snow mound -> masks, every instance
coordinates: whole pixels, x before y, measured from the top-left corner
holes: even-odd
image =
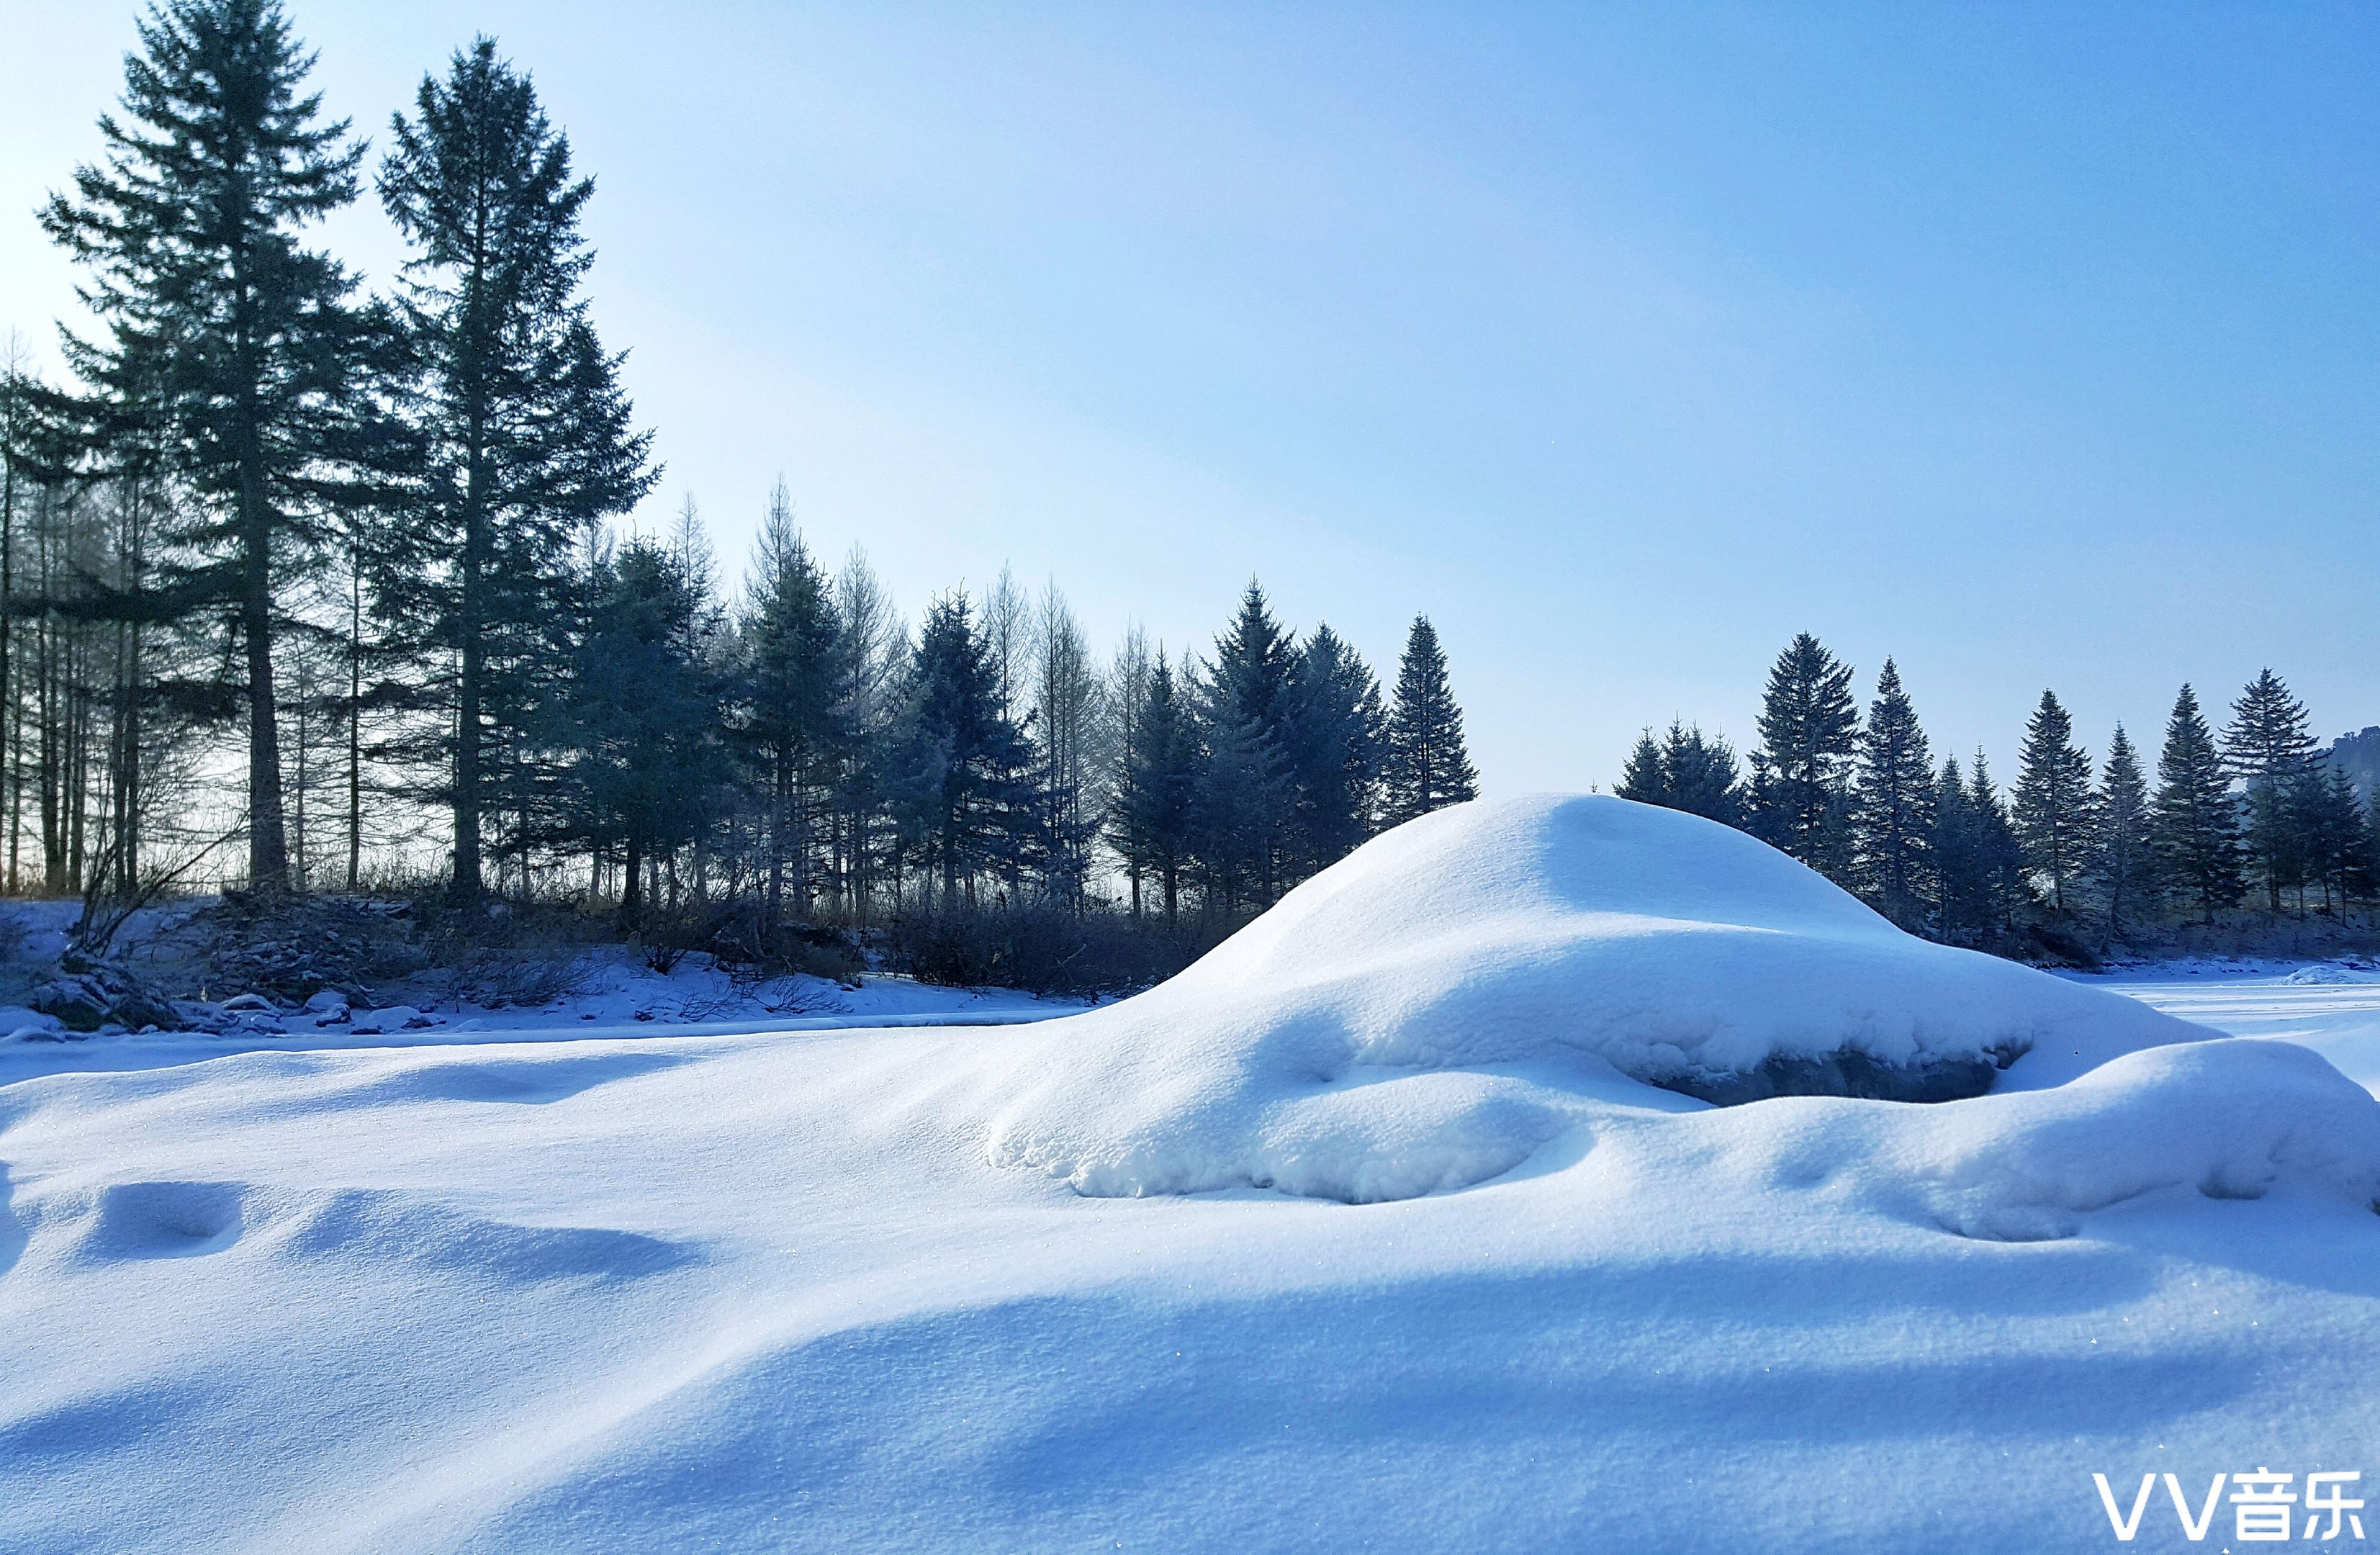
[[[1542,796],[1455,807],[1393,830],[1317,876],[1181,976],[1138,998],[1062,1022],[993,1077],[992,1160],[1062,1175],[1083,1194],[1128,1196],[1252,1185],[1357,1202],[1408,1197],[1509,1172],[1557,1135],[1595,1127],[1597,1110],[1689,1111],[1682,1096],[1730,1103],[1794,1093],[1934,1101],[2060,1084],[2125,1052],[2211,1035],[2121,996],[1907,935],[1822,877],[1744,834],[1702,819],[1606,796]]]
[[[1742,1186],[1801,1188],[1849,1200],[1900,1220],[1985,1241],[2051,1241],[2078,1234],[2082,1216],[2163,1192],[2192,1192],[2210,1199],[2253,1200],[2283,1188],[2380,1209],[2380,1101],[2310,1050],[2287,1042],[2240,1038],[2180,1044],[2123,1055],[2068,1084],[1920,1109],[1811,1100],[1784,1104],[1757,1118],[1732,1117],[1719,1155],[1736,1157],[1735,1179]]]

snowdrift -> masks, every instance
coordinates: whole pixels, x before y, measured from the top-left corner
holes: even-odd
[[[1139,998],[1051,1027],[1027,1063],[1004,1063],[989,1143],[995,1162],[1056,1173],[1088,1196],[1134,1196],[1254,1186],[1354,1202],[1403,1198],[1509,1172],[1560,1136],[1595,1136],[1619,1120],[1787,1095],[1940,1101],[2061,1086],[2123,1054],[2215,1036],[2129,999],[1904,934],[1831,882],[1742,832],[1691,816],[1605,796],[1539,796],[1445,809],[1379,837],[1309,881],[1180,977]],[[2063,1112],[2016,1111],[1999,1095],[1964,1129],[1986,1138],[2035,1127],[2087,1140],[2067,1151],[2082,1178],[2046,1195],[1978,1166],[1943,1166],[1948,1221],[1989,1231],[2005,1207],[2013,1225],[2052,1223],[2066,1202],[2115,1201],[2141,1172],[2227,1181],[2228,1164],[2125,1161],[2133,1147],[2183,1148],[2176,1130],[2111,1122],[2096,1153],[2087,1141],[2098,1113],[2134,1115],[2164,1070],[2139,1064]],[[2243,1158],[2298,1162],[2367,1201],[2380,1180],[2380,1108],[2336,1072],[2288,1075],[2280,1091],[2329,1090],[2325,1144],[2291,1153],[2286,1108],[2261,1113],[2244,1140],[2218,1117],[2276,1065],[2269,1058],[2231,1062],[2224,1087],[2191,1089],[2200,1124]],[[1986,1162],[2024,1153],[1968,1141],[1968,1156]]]

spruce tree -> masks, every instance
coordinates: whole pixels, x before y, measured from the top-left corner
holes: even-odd
[[[1885,661],[1867,723],[1858,737],[1858,764],[1853,807],[1857,878],[1864,893],[1888,917],[1907,928],[1925,921],[1936,794],[1929,746],[1892,660]]]
[[[1851,691],[1852,669],[1839,661],[1809,633],[1802,633],[1779,655],[1769,674],[1757,726],[1762,744],[1754,753],[1752,832],[1791,856],[1840,881],[1851,877],[1850,783],[1857,745],[1857,711]]]
[[[1326,625],[1318,626],[1298,651],[1287,693],[1287,714],[1282,723],[1293,796],[1294,872],[1300,879],[1342,858],[1372,833],[1377,826],[1387,723],[1377,679],[1359,655]]]
[[[543,628],[573,584],[570,541],[590,525],[630,509],[652,486],[648,433],[634,432],[616,358],[602,350],[579,287],[592,261],[579,227],[593,182],[573,176],[568,140],[547,121],[528,78],[501,59],[484,36],[453,56],[445,79],[422,79],[413,118],[395,115],[378,184],[383,206],[412,250],[403,268],[400,308],[408,358],[401,402],[410,432],[396,482],[400,514],[382,606],[437,657],[457,899],[474,902],[481,890],[482,819],[492,769],[504,765],[522,735],[521,710],[546,659]]]
[[[2301,776],[2316,758],[2308,712],[2279,676],[2266,667],[2248,685],[2233,706],[2233,719],[2224,733],[2224,752],[2230,773],[2243,783],[2248,849],[2266,889],[2269,911],[2278,914],[2282,889],[2302,878],[2303,834],[2292,796]]]
[[[1190,862],[1196,765],[1194,729],[1178,692],[1176,681],[1160,648],[1150,674],[1137,724],[1137,736],[1124,751],[1110,827],[1110,844],[1131,869],[1159,882],[1168,929],[1176,924],[1184,870]]]
[[[1648,725],[1642,732],[1624,766],[1621,781],[1613,791],[1617,796],[1645,804],[1668,808],[1670,796],[1663,748]]]
[[[2196,905],[2210,926],[2217,910],[2240,901],[2242,892],[2239,812],[2222,756],[2191,686],[2183,685],[2170,714],[2158,763],[2158,785],[2154,806],[2151,843],[2165,881],[2176,893]]]
[[[846,742],[842,627],[826,579],[794,522],[790,496],[781,477],[771,492],[747,574],[739,638],[742,654],[740,742],[752,772],[764,786],[767,807],[765,850],[768,913],[772,923],[783,914],[787,865],[793,866],[795,905],[807,914],[812,894],[813,829],[817,812],[829,801]]]
[[[1741,775],[1732,746],[1720,735],[1705,735],[1698,725],[1689,726],[1673,718],[1661,747],[1660,757],[1670,807],[1734,826],[1742,824],[1742,803]]]
[[[2090,856],[2095,825],[2092,771],[2087,753],[2073,744],[2071,720],[2052,692],[2046,689],[2028,723],[2015,795],[2014,823],[2027,869],[2046,886],[2052,914],[2064,917]]]
[[[1975,831],[1975,861],[1978,890],[1978,924],[1985,944],[2003,940],[2012,931],[2017,917],[2034,903],[2022,851],[2008,807],[1990,776],[1985,757],[1980,749],[1974,753],[1968,791],[1969,809]]]
[[[2097,826],[2089,873],[2110,942],[2122,942],[2128,930],[2157,911],[2159,895],[2152,841],[2154,816],[2138,755],[2119,723],[2110,740],[2096,802]]]
[[[1384,821],[1390,826],[1476,796],[1476,775],[1465,749],[1461,711],[1451,693],[1446,659],[1434,627],[1426,616],[1415,616],[1401,661],[1394,703],[1388,721]]]
[[[1273,616],[1259,582],[1251,578],[1232,624],[1220,635],[1196,703],[1200,751],[1195,810],[1201,876],[1218,902],[1233,910],[1246,902],[1266,906],[1278,895],[1284,874],[1293,795],[1287,723],[1297,645]]]
[[[281,590],[322,552],[326,504],[355,499],[348,471],[378,340],[369,314],[351,306],[352,279],[334,259],[302,243],[304,230],[354,200],[362,149],[304,87],[312,64],[276,0],[164,0],[138,23],[140,49],[127,57],[122,113],[101,117],[105,161],[76,170],[73,193],[54,195],[41,213],[44,229],[88,270],[82,295],[105,332],[100,339],[66,338],[69,364],[100,400],[157,438],[164,473],[189,495],[165,541],[181,558],[166,590],[192,610],[211,610],[240,658],[248,726],[249,876],[254,889],[277,893],[289,885],[274,662]]]
[[[930,604],[918,634],[906,685],[901,728],[891,759],[890,784],[929,879],[939,873],[944,909],[959,905],[961,888],[987,870],[1011,871],[1028,799],[1017,779],[1029,759],[1025,734],[1002,710],[996,669],[984,644],[974,636],[970,606],[964,593],[954,593]]]
[[[575,775],[586,811],[580,828],[595,846],[619,849],[625,867],[619,914],[625,924],[638,927],[651,905],[647,882],[675,850],[697,840],[726,771],[715,645],[721,627],[715,605],[684,550],[639,539],[594,569],[587,630],[578,650],[569,705],[576,732]]]
[[[1946,757],[1936,781],[1930,855],[1933,937],[1950,944],[1980,943],[1987,916],[1989,884],[1982,850],[1981,826],[1958,760]]]

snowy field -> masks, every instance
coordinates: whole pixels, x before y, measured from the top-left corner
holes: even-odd
[[[1778,855],[1693,819],[1590,799],[1464,807],[1367,844],[1184,976],[1139,999],[1050,1021],[1050,1006],[900,987],[747,1030],[574,1005],[508,1029],[311,1027],[0,1047],[0,1549],[13,1552],[856,1549],[2010,1551],[2240,1548],[2237,1475],[2380,1473],[2380,1407],[2369,1374],[2380,1313],[2380,977],[2338,968],[2178,969],[2069,980],[1912,942]],[[1966,1099],[1928,1105],[1809,1094],[1716,1108],[1694,1096],[1845,1080]],[[2093,1474],[2129,1514],[2143,1476],[2173,1474],[2197,1541],[2161,1479],[2119,1542]],[[2356,1549],[2359,1538],[2289,1527],[2293,1549]],[[971,1024],[833,1030],[866,1018]]]

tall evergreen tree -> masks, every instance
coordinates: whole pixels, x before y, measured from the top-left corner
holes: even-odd
[[[1754,753],[1752,832],[1791,856],[1840,881],[1851,875],[1850,784],[1857,744],[1857,711],[1850,689],[1852,672],[1808,633],[1802,633],[1779,655],[1769,674],[1757,726],[1762,744]]]
[[[384,208],[413,250],[404,265],[401,309],[409,364],[401,399],[409,431],[397,484],[402,518],[383,589],[385,607],[437,655],[453,835],[455,894],[468,903],[481,891],[482,819],[492,769],[504,765],[522,732],[521,708],[547,660],[544,626],[573,583],[570,541],[592,523],[632,508],[658,477],[647,463],[650,434],[633,431],[616,358],[602,350],[579,286],[593,261],[579,227],[593,182],[573,176],[567,139],[549,123],[528,77],[501,59],[485,36],[454,55],[445,79],[420,81],[414,119],[395,115],[378,185]]]
[[[1377,678],[1352,647],[1324,625],[1317,626],[1298,651],[1287,693],[1287,716],[1282,720],[1293,803],[1293,850],[1295,873],[1301,878],[1340,859],[1370,835],[1376,825],[1386,735],[1386,719]]]
[[[1732,747],[1723,737],[1705,735],[1701,730],[1676,718],[1658,742],[1649,727],[1644,732],[1629,758],[1615,794],[1621,797],[1698,814],[1733,827],[1742,823],[1741,776]]]
[[[1936,792],[1929,746],[1892,660],[1885,661],[1867,723],[1858,737],[1858,768],[1852,804],[1857,878],[1864,892],[1887,917],[1906,927],[1924,923],[1927,915]]]
[[[376,331],[351,301],[352,279],[327,253],[303,246],[303,231],[354,200],[362,147],[349,142],[346,121],[325,122],[305,81],[312,65],[276,0],[163,0],[139,24],[140,50],[127,57],[123,114],[102,116],[104,163],[77,169],[73,193],[54,195],[41,214],[44,229],[87,269],[81,295],[104,329],[103,338],[67,337],[68,362],[113,417],[142,426],[162,449],[164,471],[192,495],[165,541],[188,560],[166,583],[191,608],[214,607],[241,657],[248,721],[249,878],[257,890],[282,891],[290,882],[273,656],[283,588],[321,552],[326,502],[352,499],[343,465],[358,450],[358,393],[370,382]]]
[[[2300,778],[2294,802],[2298,806],[2306,869],[2322,892],[2324,911],[2334,914],[2365,888],[2374,856],[2368,815],[2349,772],[2325,762],[2309,763]]]
[[[632,927],[640,923],[650,905],[650,881],[672,852],[697,839],[726,766],[719,713],[722,699],[714,650],[720,627],[715,605],[683,550],[639,539],[594,569],[587,626],[571,686],[569,711],[575,732],[575,775],[585,810],[579,829],[599,848],[618,848],[624,864],[620,917]]]
[[[2159,761],[2151,840],[2164,877],[2176,893],[2195,904],[2210,925],[2217,909],[2239,902],[2242,892],[2239,815],[2222,757],[2192,688],[2184,684],[2170,713]]]
[[[1984,859],[1981,826],[1958,760],[1946,758],[1935,780],[1929,890],[1934,904],[1932,936],[1946,943],[1972,945],[1981,942],[1989,915],[1988,867]]]
[[[1157,882],[1169,929],[1177,921],[1182,886],[1193,843],[1195,789],[1197,774],[1194,729],[1161,648],[1151,669],[1138,723],[1138,736],[1125,747],[1111,822],[1111,845],[1134,871]]]
[[[739,637],[743,648],[742,745],[767,796],[765,862],[767,905],[772,920],[783,912],[788,865],[793,869],[795,908],[807,914],[812,896],[813,831],[820,808],[829,802],[846,741],[842,628],[825,575],[814,561],[793,517],[790,496],[781,478],[771,492],[747,576]]]
[[[1196,705],[1200,756],[1195,810],[1198,868],[1211,899],[1229,912],[1245,905],[1269,905],[1284,883],[1293,793],[1287,726],[1297,646],[1274,617],[1259,583],[1251,578],[1232,623],[1219,638]]]
[[[2071,720],[2052,691],[2046,689],[2029,723],[2022,754],[2013,820],[2026,867],[2046,887],[2051,911],[2061,918],[2069,914],[2073,895],[2090,858],[2095,823],[2092,770],[2087,753],[2073,744]]]
[[[2291,695],[2285,682],[2267,667],[2244,687],[2224,735],[2224,752],[2230,773],[2243,783],[2247,844],[2257,872],[2265,885],[2269,911],[2279,913],[2283,889],[2302,877],[2303,834],[2292,796],[2304,771],[2318,759],[2306,708]]]
[[[1742,826],[1743,816],[1741,775],[1733,747],[1722,735],[1706,735],[1697,725],[1683,725],[1674,717],[1662,744],[1661,759],[1670,807],[1734,826]]]
[[[892,759],[893,790],[929,879],[939,873],[944,909],[959,905],[961,887],[989,869],[1011,874],[1026,817],[1026,793],[1017,779],[1029,757],[1025,733],[1002,709],[997,673],[987,649],[974,635],[969,601],[955,592],[930,604],[918,635],[907,683],[902,729]]]
[[[1975,863],[1977,869],[1979,926],[1985,943],[2003,939],[2012,931],[2017,917],[2033,903],[2033,893],[2026,874],[2023,853],[2008,807],[1990,776],[1985,757],[1980,749],[1974,754],[1969,781],[1968,807],[1975,830]]]
[[[1476,796],[1476,773],[1466,753],[1461,711],[1451,692],[1446,658],[1434,627],[1426,616],[1415,616],[1401,661],[1394,703],[1387,723],[1384,821],[1390,826]]]
[[[2122,941],[2129,928],[2157,910],[2159,895],[2152,841],[2154,816],[2138,756],[2120,723],[2110,740],[2096,802],[2097,825],[2090,868],[2091,881],[2111,942]]]
[[[1034,765],[1031,780],[1037,814],[1036,855],[1046,898],[1071,912],[1087,906],[1104,796],[1099,792],[1106,762],[1107,688],[1094,663],[1078,623],[1054,581],[1047,584],[1032,617],[1032,724]]]
[[[1625,762],[1621,779],[1614,790],[1616,796],[1648,805],[1670,808],[1670,792],[1663,749],[1649,726],[1644,729]]]

